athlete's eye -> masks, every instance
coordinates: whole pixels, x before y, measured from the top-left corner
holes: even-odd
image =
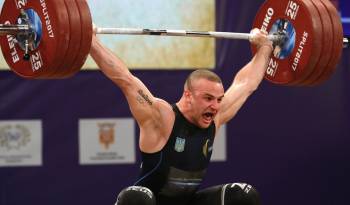
[[[207,101],[211,101],[212,99],[212,97],[208,96],[206,96],[203,98]]]

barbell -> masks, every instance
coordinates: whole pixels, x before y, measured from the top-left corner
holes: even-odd
[[[81,69],[89,53],[93,32],[91,15],[86,0],[4,0],[0,18],[0,43],[3,55],[11,70],[21,77],[32,79],[65,78],[72,76]],[[274,50],[264,78],[276,84],[300,86],[310,86],[322,83],[332,75],[341,56],[343,47],[349,47],[349,38],[343,36],[342,23],[335,7],[327,0],[266,0],[259,9],[254,20],[253,27],[269,32],[268,38],[274,43]],[[198,31],[132,28],[95,28],[97,34],[148,35],[181,36],[192,37],[205,37],[250,40],[253,34],[245,33],[219,32],[213,31]],[[252,45],[252,53],[257,52]]]

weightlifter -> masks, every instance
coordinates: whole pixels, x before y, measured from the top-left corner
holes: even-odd
[[[93,35],[92,44],[90,54],[104,74],[116,84],[125,95],[132,113],[137,122],[140,129],[139,147],[142,155],[142,161],[139,179],[131,186],[126,188],[119,193],[116,205],[246,205],[260,205],[258,193],[251,185],[243,183],[231,183],[215,186],[199,191],[199,187],[205,174],[211,155],[215,136],[221,125],[233,118],[247,99],[258,87],[264,76],[273,48],[272,43],[267,37],[267,33],[262,32],[257,29],[253,29],[254,36],[251,40],[252,44],[257,47],[257,52],[250,62],[246,65],[236,74],[230,87],[224,92],[222,81],[215,73],[205,70],[197,70],[191,73],[184,84],[182,96],[178,102],[171,104],[154,96],[141,81],[129,71],[127,65],[109,50]]]

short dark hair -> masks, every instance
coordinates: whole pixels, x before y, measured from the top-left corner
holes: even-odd
[[[192,88],[193,82],[196,80],[201,79],[205,79],[213,82],[222,83],[222,81],[220,77],[218,75],[211,71],[207,70],[194,70],[187,78],[185,84],[185,88],[189,89],[190,91]]]

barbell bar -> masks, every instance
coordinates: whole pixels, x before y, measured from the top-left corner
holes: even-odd
[[[17,35],[19,33],[23,33],[28,32],[30,31],[29,26],[30,25],[8,25],[0,24],[0,35]]]
[[[5,0],[0,18],[0,42],[4,57],[12,70],[17,74],[26,78],[61,78],[68,77],[79,71],[87,56],[91,45],[92,29],[91,15],[86,0],[57,0],[27,1],[25,5],[18,6],[14,0]],[[349,46],[349,38],[343,36],[341,22],[336,10],[328,0],[266,0],[258,11],[254,21],[253,26],[269,32],[268,38],[274,42],[275,49],[265,76],[266,79],[274,83],[285,85],[314,85],[322,82],[329,78],[341,56],[341,49]],[[247,33],[220,32],[214,31],[196,31],[161,29],[124,28],[95,28],[97,34],[148,35],[198,37],[205,37],[250,40],[253,34]],[[312,83],[311,79],[322,79]],[[252,46],[252,52],[257,52]],[[71,63],[61,63],[67,60]],[[81,36],[78,40],[76,35]],[[76,48],[80,50],[79,55]]]
[[[250,40],[253,36],[253,34],[249,33],[228,32],[206,31],[199,31],[181,30],[159,29],[135,28],[117,28],[109,27],[111,28],[96,27],[96,33],[99,34],[123,35],[148,35],[171,36],[195,37],[207,37],[228,39],[243,40]],[[274,33],[268,35],[268,39],[274,42],[277,44],[285,39],[286,36],[284,34]],[[347,48],[349,45],[349,37],[343,37],[343,48]]]
[[[250,40],[254,35],[250,33],[228,32],[208,31],[177,30],[165,29],[158,29],[136,28],[127,28],[105,27],[96,27],[95,30],[96,34],[124,35],[147,35],[172,36],[195,37],[207,37],[228,39],[243,40]],[[18,24],[10,25],[0,24],[0,35],[14,35],[31,32],[30,25],[22,25]],[[277,44],[285,39],[286,35],[276,33],[268,35],[268,39],[274,42]],[[347,48],[349,45],[349,37],[343,37],[343,48]]]
[[[222,38],[227,39],[246,40],[250,40],[253,36],[253,34],[249,33],[226,32],[208,31],[195,31],[181,30],[159,29],[132,28],[96,28],[96,34],[108,34],[131,35],[152,35],[169,36],[173,36],[196,37],[203,37]],[[272,41],[277,44],[285,39],[285,35],[276,33],[268,36],[268,39]]]

